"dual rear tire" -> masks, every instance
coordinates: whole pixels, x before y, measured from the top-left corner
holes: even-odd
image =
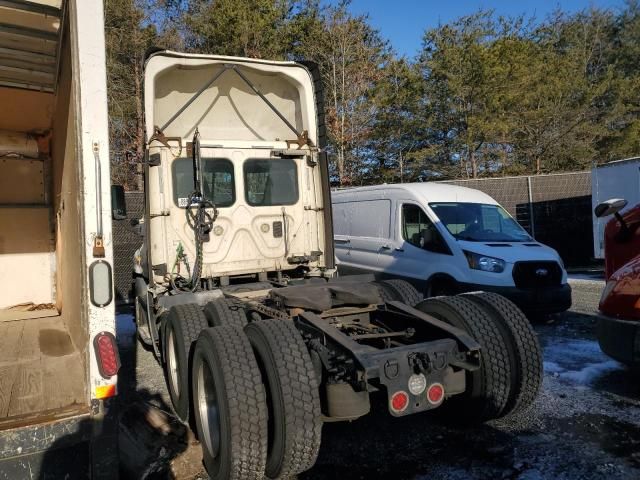
[[[245,312],[226,299],[218,299],[201,309],[198,305],[182,305],[173,307],[163,321],[165,372],[174,409],[181,420],[192,422],[202,446],[204,463],[211,479],[236,479],[287,478],[307,470],[315,463],[320,445],[322,425],[318,383],[310,356],[302,338],[291,321],[272,319],[247,324]]]
[[[288,478],[306,470],[314,464],[319,450],[322,425],[317,381],[306,346],[292,322],[273,319],[254,322],[243,329],[231,325],[208,328],[202,331],[195,346],[192,376],[194,407],[194,418],[198,436],[202,444],[204,461],[209,476],[213,479],[260,479],[265,477],[273,479]]]
[[[476,423],[504,417],[526,409],[533,403],[540,389],[542,380],[542,354],[536,335],[527,319],[519,308],[506,298],[492,293],[478,292],[452,297],[430,298],[416,305],[416,309],[435,317],[467,332],[481,345],[480,369],[466,373],[467,388],[465,392],[450,399],[444,406],[450,418],[458,423]]]

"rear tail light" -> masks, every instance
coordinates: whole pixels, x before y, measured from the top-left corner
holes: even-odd
[[[117,374],[120,367],[120,361],[115,336],[109,332],[100,332],[94,339],[94,348],[96,353],[98,368],[102,377],[109,378]]]
[[[390,406],[391,410],[395,413],[400,413],[404,411],[408,406],[409,402],[409,398],[407,393],[403,391],[399,391],[394,393],[391,397],[390,402]]]
[[[439,383],[433,383],[428,387],[427,392],[427,399],[431,404],[436,405],[442,402],[443,398],[444,400],[445,393],[443,385]]]

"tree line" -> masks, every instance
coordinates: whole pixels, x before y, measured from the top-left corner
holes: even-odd
[[[547,173],[583,169],[600,162],[636,155],[640,152],[640,1],[630,0],[617,12],[593,7],[573,14],[558,10],[545,18],[497,16],[492,10],[482,10],[424,31],[420,52],[414,59],[398,55],[366,16],[350,13],[348,0],[330,4],[317,0],[105,0],[112,172],[115,180],[131,189],[140,188],[139,164],[143,151],[142,74],[144,51],[153,46],[185,51],[284,60],[312,60],[319,65],[323,81],[332,178],[339,185]]]

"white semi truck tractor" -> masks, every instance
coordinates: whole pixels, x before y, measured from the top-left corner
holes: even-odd
[[[378,281],[368,276],[337,277],[334,262],[332,220],[321,83],[317,68],[310,64],[156,51],[146,59],[144,88],[147,143],[145,166],[146,210],[138,226],[144,242],[134,259],[137,336],[161,359],[175,413],[195,428],[208,474],[214,479],[286,478],[312,468],[320,448],[322,422],[347,421],[366,415],[377,415],[370,397],[379,396],[392,416],[415,415],[417,422],[425,412],[436,409],[453,421],[478,422],[502,417],[530,406],[539,391],[542,372],[540,347],[529,323],[517,307],[499,295],[482,293],[423,299],[411,285],[399,280]]]
[[[117,431],[114,414],[119,362],[116,344],[112,276],[111,203],[109,170],[103,5],[101,0],[0,0],[0,476],[1,480],[84,478],[118,478]]]

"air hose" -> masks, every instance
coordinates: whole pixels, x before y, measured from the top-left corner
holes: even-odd
[[[186,219],[187,223],[194,232],[194,241],[196,253],[196,257],[191,274],[190,286],[192,291],[196,290],[200,283],[202,270],[203,252],[203,243],[209,239],[209,234],[218,215],[218,211],[213,203],[205,199],[200,192],[196,191],[191,194],[189,201],[189,205],[186,209]],[[208,213],[207,209],[213,209],[212,213]]]
[[[189,282],[182,282],[178,284],[174,281],[172,268],[171,284],[174,289],[184,291],[194,291],[199,287],[202,272],[203,252],[203,243],[209,239],[209,234],[218,215],[218,211],[214,203],[204,198],[202,184],[200,149],[200,134],[196,127],[192,145],[193,151],[194,191],[190,194],[185,212],[187,225],[194,231],[195,260]],[[180,243],[177,251],[177,255],[174,267],[182,261],[189,271],[188,261]],[[207,209],[212,210],[211,214]]]

